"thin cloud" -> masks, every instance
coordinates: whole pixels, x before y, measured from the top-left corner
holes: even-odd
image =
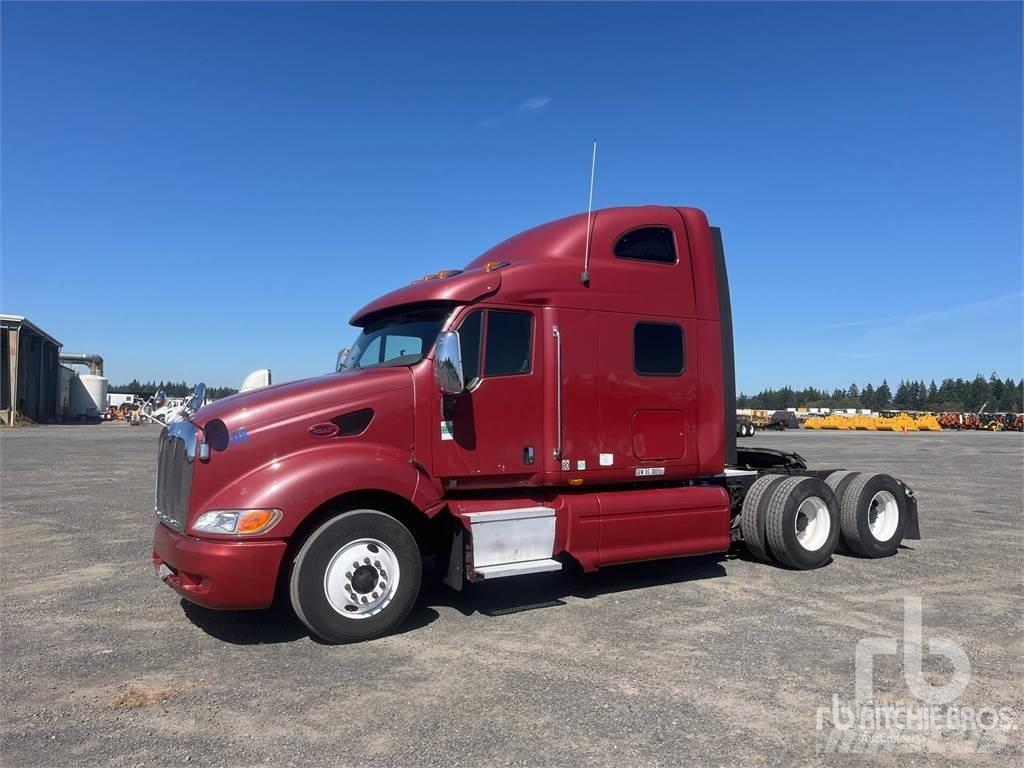
[[[518,111],[534,111],[542,109],[549,104],[553,100],[549,97],[545,96],[536,96],[528,99],[518,106]]]
[[[525,100],[514,109],[504,113],[487,118],[479,123],[479,127],[485,127],[505,121],[521,113],[527,113],[540,111],[546,107],[552,102],[552,98],[547,96],[534,96]]]
[[[990,308],[1014,300],[1020,300],[1024,295],[1024,291],[1019,290],[1014,292],[971,302],[951,306],[939,309],[915,313],[877,318],[863,319],[830,324],[823,327],[830,329],[835,329],[900,324],[912,325],[944,320],[961,313],[973,310]]]

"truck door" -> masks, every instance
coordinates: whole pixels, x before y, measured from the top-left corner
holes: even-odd
[[[543,433],[542,378],[540,369],[539,318],[535,312],[521,308],[488,307],[471,309],[458,319],[453,329],[459,332],[467,391],[458,395],[437,394],[439,421],[434,440],[435,472],[449,488],[481,487],[491,485],[530,485],[543,468]]]
[[[601,408],[600,439],[602,450],[614,453],[616,465],[626,468],[634,477],[657,481],[690,476],[698,466],[697,428],[699,375],[695,321],[689,319],[606,313],[600,317],[600,400]]]

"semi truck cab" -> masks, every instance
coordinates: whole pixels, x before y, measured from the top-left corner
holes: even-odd
[[[264,608],[286,592],[298,617],[319,637],[340,643],[388,633],[404,619],[419,594],[423,556],[441,558],[449,585],[559,569],[572,560],[588,572],[615,563],[721,552],[741,540],[755,556],[796,568],[814,568],[828,562],[841,536],[854,551],[872,556],[892,554],[903,537],[917,535],[916,500],[907,485],[886,475],[810,469],[799,455],[737,448],[731,314],[721,232],[696,208],[650,206],[605,209],[552,222],[507,239],[461,268],[434,272],[365,305],[350,320],[359,333],[334,373],[235,395],[200,408],[162,431],[158,455],[153,561],[162,579],[186,599],[214,609]]]

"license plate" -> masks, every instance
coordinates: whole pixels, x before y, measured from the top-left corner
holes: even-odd
[[[161,564],[157,570],[157,574],[160,579],[164,581],[173,575],[173,571],[165,564]]]

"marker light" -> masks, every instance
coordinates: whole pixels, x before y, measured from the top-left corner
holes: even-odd
[[[241,510],[214,510],[203,513],[192,526],[193,532],[227,535],[254,535],[266,532],[276,524],[282,517],[281,511],[277,509],[245,509]]]
[[[484,264],[483,269],[485,271],[494,271],[509,265],[510,262],[502,260],[498,260],[496,261],[491,261]]]
[[[437,278],[442,279],[460,274],[461,274],[463,270],[455,269],[450,269],[448,270],[442,270],[437,273]]]

